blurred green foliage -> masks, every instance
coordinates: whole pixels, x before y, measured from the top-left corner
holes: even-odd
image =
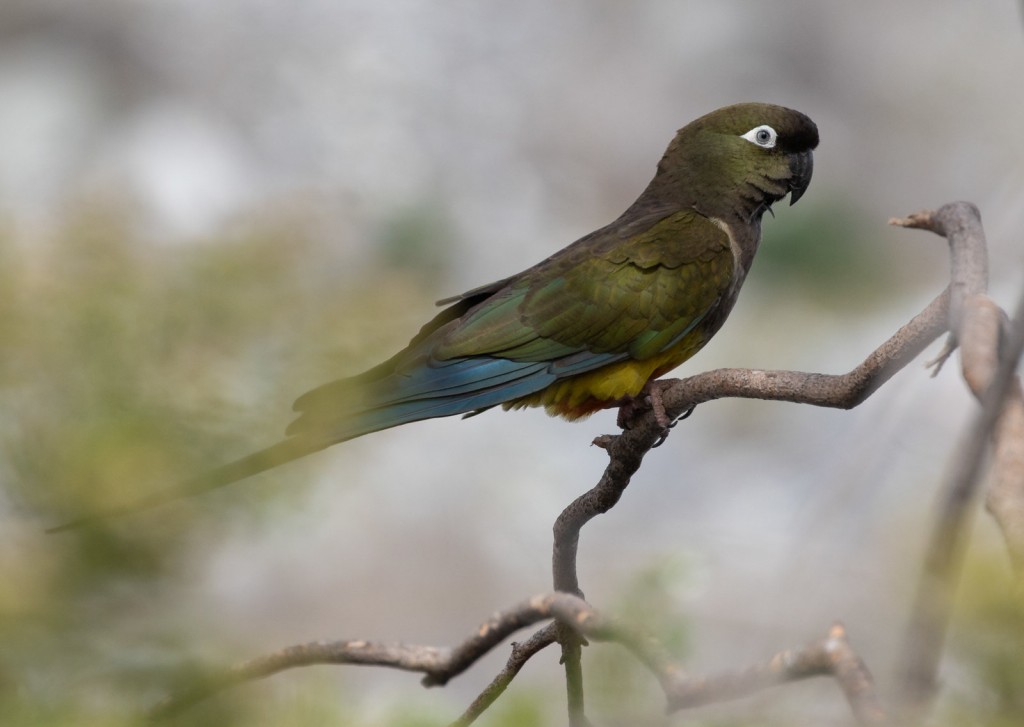
[[[810,304],[826,309],[842,309],[879,310],[916,285],[932,291],[946,278],[944,248],[936,246],[935,255],[923,255],[921,249],[910,242],[906,231],[894,230],[886,225],[886,221],[871,218],[848,201],[826,200],[815,205],[801,204],[798,215],[782,209],[776,220],[765,220],[762,244],[748,285],[757,288],[784,288],[787,296],[802,295]]]
[[[656,637],[665,649],[680,663],[686,663],[690,639],[688,618],[681,609],[677,594],[689,581],[691,574],[688,563],[681,557],[669,556],[638,571],[631,577],[618,602],[601,608],[623,622],[639,628],[642,632]],[[619,723],[627,724],[639,714],[654,712],[648,707],[665,703],[659,684],[648,670],[622,647],[610,644],[598,644],[585,652],[585,665],[589,683],[588,691],[596,710],[603,714],[616,716]]]
[[[436,278],[451,267],[451,256],[454,252],[454,246],[445,243],[452,241],[454,226],[444,212],[444,205],[439,201],[424,202],[396,211],[384,224],[379,234],[375,248],[386,267],[395,270],[413,271]]]
[[[944,677],[949,693],[944,697],[947,724],[993,727],[1009,727],[1024,724],[1024,616],[1019,579],[1011,572],[1005,552],[1000,549],[988,550],[979,548],[968,558],[959,591],[959,607],[952,633],[951,650],[954,657],[952,672]]]
[[[342,245],[319,244],[289,220],[213,240],[160,245],[142,241],[125,213],[93,207],[83,209],[49,238],[29,242],[9,232],[0,236],[0,394],[2,398],[0,482],[0,725],[136,725],[142,711],[195,669],[189,664],[220,653],[217,634],[195,633],[184,608],[179,614],[172,606],[190,558],[227,514],[213,496],[138,516],[130,526],[117,522],[50,537],[41,531],[74,515],[122,502],[274,440],[282,431],[291,400],[311,385],[355,371],[405,342],[421,321],[409,324],[410,311],[419,314],[430,305],[416,273],[383,267],[357,280]],[[229,694],[193,712],[184,724],[342,724],[336,691],[320,686],[295,704],[262,704],[259,719],[243,700]],[[302,466],[274,478],[275,487],[232,492],[231,513],[266,513],[266,503],[301,490]]]

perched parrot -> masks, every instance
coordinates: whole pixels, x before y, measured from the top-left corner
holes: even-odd
[[[281,442],[124,508],[82,518],[53,530],[69,528],[101,517],[148,508],[175,498],[225,485],[335,444],[368,433],[419,420],[480,412],[499,405],[506,409],[541,406],[551,414],[574,420],[604,408],[626,404],[650,390],[648,384],[693,356],[719,330],[731,310],[759,246],[762,215],[789,192],[791,205],[803,195],[810,181],[818,135],[816,125],[802,113],[772,104],[742,103],[715,110],[678,130],[659,163],[654,178],[621,216],[523,272],[439,302],[444,307],[405,347],[391,358],[360,375],[327,383],[301,396],[293,405],[298,414]]]

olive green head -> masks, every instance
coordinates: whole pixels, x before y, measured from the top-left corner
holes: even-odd
[[[648,191],[694,207],[704,214],[722,219],[737,217],[747,220],[757,217],[789,192],[791,205],[801,197],[809,184],[813,168],[813,150],[819,142],[817,127],[805,114],[784,107],[758,103],[743,103],[722,108],[697,119],[678,131],[658,166],[658,171]]]

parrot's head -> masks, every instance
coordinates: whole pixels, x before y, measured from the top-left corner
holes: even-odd
[[[817,127],[805,114],[784,107],[759,103],[744,103],[721,108],[696,120],[679,130],[658,166],[658,172],[652,183],[661,195],[667,194],[710,216],[724,219],[735,215],[749,220],[757,218],[775,202],[790,194],[790,203],[794,204],[805,192],[810,182],[813,168],[813,150],[819,143]]]

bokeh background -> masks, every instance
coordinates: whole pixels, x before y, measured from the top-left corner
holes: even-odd
[[[993,294],[1009,308],[1021,287],[1024,219],[1024,31],[1019,4],[1006,0],[865,0],[858,2],[700,0],[427,2],[352,0],[92,0],[3,0],[0,11],[0,722],[6,725],[130,725],[172,685],[201,671],[311,639],[374,638],[447,645],[465,636],[492,611],[550,588],[551,523],[565,504],[596,482],[607,458],[588,442],[615,427],[612,412],[572,426],[533,411],[421,423],[367,437],[220,492],[83,532],[47,537],[41,529],[98,505],[117,503],[274,441],[289,420],[290,401],[313,385],[366,368],[402,345],[432,312],[432,301],[516,272],[618,215],[642,189],[675,129],[716,106],[757,99],[800,108],[821,130],[814,183],[797,208],[780,206],[730,324],[681,374],[727,365],[840,373],[851,368],[945,287],[948,262],[941,238],[886,227],[887,218],[965,198],[981,207],[990,241]],[[581,584],[595,606],[648,624],[698,673],[745,665],[816,637],[841,618],[885,691],[891,680],[937,492],[974,405],[952,366],[930,379],[921,359],[850,413],[764,402],[724,401],[702,406],[648,459],[618,507],[584,529],[580,552]],[[422,690],[415,675],[350,667],[304,669],[236,690],[181,717],[180,724],[446,724],[488,683],[508,652],[502,649],[444,689]],[[997,531],[979,515],[957,622],[943,668],[939,719],[1019,725],[1024,711],[1021,625]],[[654,682],[615,647],[596,645],[585,656],[591,712],[601,724],[848,724],[848,710],[834,685],[821,679],[668,719]],[[481,724],[554,725],[565,719],[556,652],[538,656]]]

